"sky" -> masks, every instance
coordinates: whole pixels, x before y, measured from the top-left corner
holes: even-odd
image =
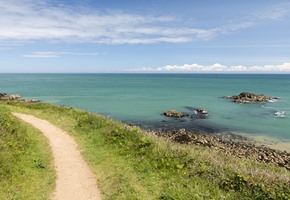
[[[153,0],[12,0],[0,0],[0,73],[290,73],[290,0]]]

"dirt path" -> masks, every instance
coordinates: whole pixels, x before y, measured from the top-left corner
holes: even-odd
[[[73,138],[67,134],[67,133],[45,120],[40,119],[30,115],[23,114],[17,113],[13,113],[14,115],[38,129],[48,138],[53,153],[54,159],[54,163],[57,175],[56,186],[56,190],[53,195],[52,200],[99,200],[101,199],[99,191],[96,184],[96,180],[93,174],[84,160],[81,155],[77,145]]]

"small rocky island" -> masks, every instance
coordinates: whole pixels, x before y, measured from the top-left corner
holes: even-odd
[[[180,118],[187,116],[183,113],[175,110],[167,110],[169,111],[165,111],[163,114],[167,117],[171,117]]]
[[[269,97],[262,94],[256,94],[247,92],[243,92],[238,95],[234,96],[225,96],[222,98],[231,99],[236,103],[241,103],[258,102],[268,102],[272,100],[276,100],[280,98],[274,97]]]
[[[208,111],[202,108],[197,108],[192,110],[193,113],[192,114],[180,112],[175,110],[169,110],[164,112],[163,115],[167,117],[180,118],[186,117],[195,118],[203,118],[208,115]]]

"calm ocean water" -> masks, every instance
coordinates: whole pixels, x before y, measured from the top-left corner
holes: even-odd
[[[151,129],[176,129],[184,127],[188,130],[197,130],[207,132],[225,131],[230,132],[237,132],[255,136],[270,136],[285,141],[290,141],[290,75],[208,75],[194,74],[188,75],[178,74],[59,74],[0,74],[0,92],[17,93],[28,99],[37,99],[59,105],[72,106],[94,112],[126,122],[136,124]],[[269,103],[236,104],[220,97],[228,95],[236,95],[244,91],[263,94],[282,98],[280,101]],[[177,120],[167,118],[161,115],[165,110],[174,109],[189,113],[196,107],[205,108],[210,113],[207,119],[194,119]]]

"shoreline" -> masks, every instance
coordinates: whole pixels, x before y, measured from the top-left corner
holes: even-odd
[[[290,140],[284,140],[260,134],[251,134],[244,132],[240,132],[220,127],[213,126],[206,126],[199,124],[192,124],[189,126],[182,121],[179,124],[179,119],[174,119],[169,123],[165,123],[170,121],[151,122],[144,124],[140,121],[139,123],[135,122],[121,121],[130,126],[137,126],[146,131],[151,132],[175,132],[178,130],[185,129],[186,132],[207,135],[214,135],[220,138],[222,134],[224,138],[230,138],[235,141],[249,142],[254,144],[258,146],[265,146],[271,148],[275,150],[286,151],[290,154]],[[158,125],[155,124],[160,124]]]
[[[148,133],[156,136],[165,138],[178,143],[191,145],[191,144],[208,147],[212,149],[219,150],[227,154],[230,154],[242,159],[242,157],[264,163],[271,163],[278,166],[283,167],[289,171],[290,171],[290,153],[289,149],[284,149],[284,146],[277,143],[271,143],[271,140],[267,140],[267,137],[260,136],[256,137],[248,137],[241,134],[235,133],[227,133],[219,130],[215,131],[211,127],[209,132],[206,133],[198,131],[186,131],[183,127],[176,131],[172,129],[162,130],[164,129],[156,130],[150,130],[142,128],[142,124],[136,125]],[[31,100],[21,100],[17,99],[11,101],[18,101],[28,103],[30,104],[39,103],[39,101]],[[127,124],[126,122],[122,122],[130,126],[136,126],[133,124]],[[289,145],[286,143],[285,148]],[[268,143],[264,142],[267,141]]]
[[[256,144],[263,145],[268,146],[268,147],[282,151],[288,151],[286,152],[290,153],[290,141],[284,142],[272,137],[268,136],[263,136],[259,135],[257,136],[252,136],[252,139],[258,143]]]
[[[148,131],[144,130],[151,135],[168,139],[168,140],[182,144],[191,145],[195,145],[207,147],[215,150],[225,152],[223,153],[233,155],[239,158],[245,158],[253,160],[258,162],[265,163],[270,163],[284,168],[290,171],[290,152],[282,149],[273,148],[274,146],[270,146],[262,142],[262,140],[258,141],[257,139],[244,136],[232,133],[227,133],[207,134],[196,132],[189,132],[184,129],[177,130],[171,130],[173,131],[164,130]]]

